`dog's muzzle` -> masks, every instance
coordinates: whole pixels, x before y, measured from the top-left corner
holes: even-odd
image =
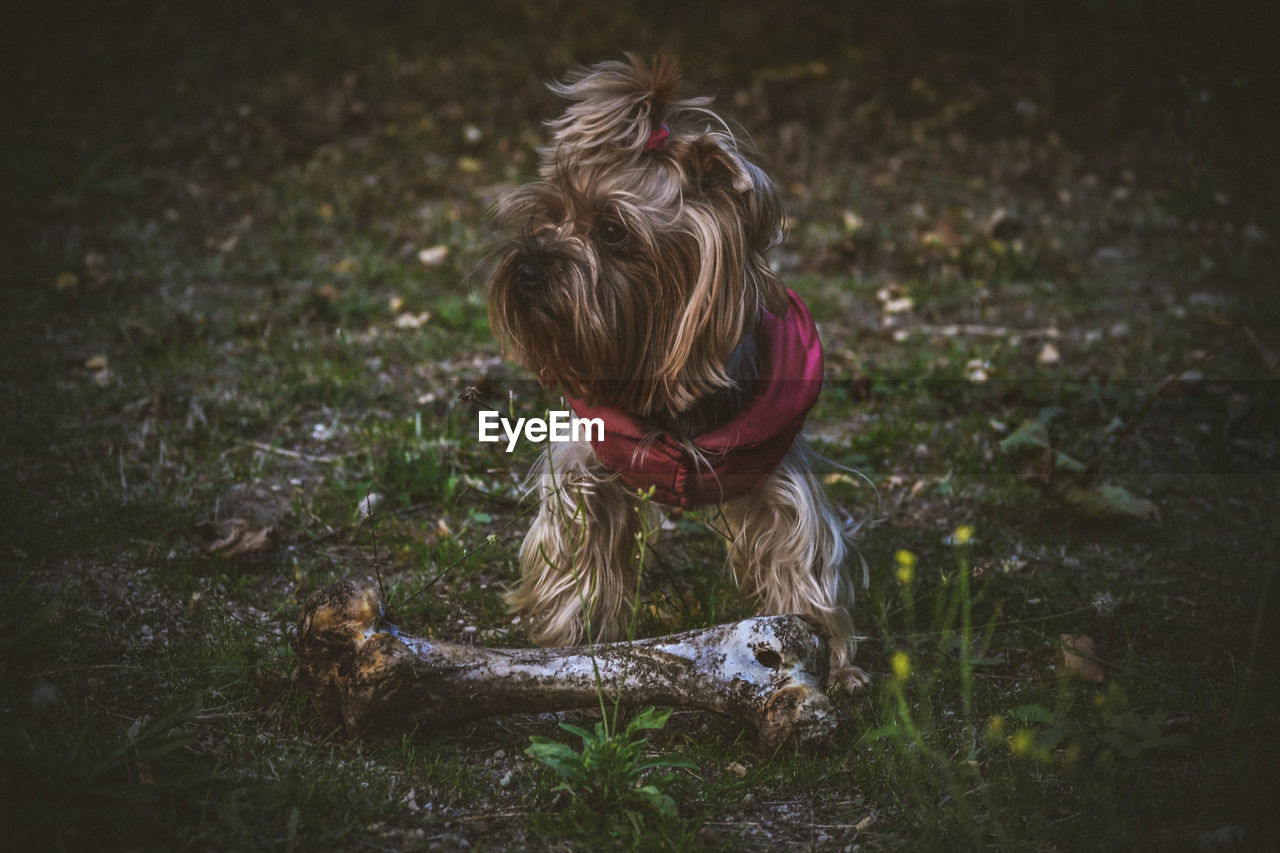
[[[527,291],[539,288],[547,281],[547,271],[544,264],[533,258],[523,257],[517,263],[515,269],[515,279],[518,286],[522,289]]]

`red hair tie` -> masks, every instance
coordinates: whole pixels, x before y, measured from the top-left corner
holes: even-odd
[[[661,151],[665,150],[667,141],[670,135],[670,129],[665,123],[651,132],[644,146],[644,151]]]

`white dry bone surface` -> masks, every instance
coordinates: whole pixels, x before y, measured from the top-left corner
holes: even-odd
[[[377,587],[369,582],[344,580],[311,594],[297,622],[295,683],[310,695],[319,715],[355,736],[418,729],[429,733],[460,723],[499,714],[554,711],[598,706],[597,685],[610,701],[619,694],[627,704],[695,707],[723,714],[754,729],[761,747],[768,750],[782,743],[801,745],[828,737],[837,721],[825,690],[829,646],[816,628],[796,615],[763,617],[657,638],[587,647],[518,649],[492,649],[437,641],[406,635],[385,620]]]

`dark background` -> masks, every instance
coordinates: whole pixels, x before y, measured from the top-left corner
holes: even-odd
[[[544,84],[574,66],[635,52],[678,56],[693,94],[707,94],[748,133],[784,195],[791,233],[770,259],[814,310],[826,347],[828,384],[808,423],[823,453],[868,477],[828,480],[835,501],[860,519],[872,586],[859,598],[860,664],[878,678],[868,696],[849,699],[840,742],[818,758],[746,759],[735,737],[683,713],[660,748],[693,755],[702,769],[678,789],[683,834],[625,838],[727,849],[812,849],[822,826],[838,841],[918,851],[952,838],[1041,849],[1226,846],[1274,837],[1277,751],[1277,336],[1276,5],[1151,1],[709,2],[261,2],[153,3],[3,3],[0,19],[0,649],[0,837],[171,849],[381,844],[420,849],[423,832],[561,850],[573,828],[551,778],[523,759],[530,734],[559,735],[547,720],[487,723],[444,737],[365,745],[333,737],[291,683],[291,633],[302,597],[340,576],[381,574],[404,627],[437,626],[443,639],[525,644],[502,602],[531,507],[517,486],[534,453],[490,453],[471,440],[472,410],[516,392],[528,408],[556,405],[500,354],[486,320],[484,258],[495,240],[486,211],[501,191],[534,176],[541,123],[559,108]],[[895,554],[918,555],[920,601],[940,601],[957,556],[945,537],[973,524],[972,565],[984,567],[975,619],[992,621],[990,677],[963,721],[953,653],[932,640],[954,626],[905,616]],[[654,633],[747,614],[704,530],[681,529],[663,541],[665,570],[648,578]],[[1157,507],[1160,517],[1088,518],[1000,450],[1001,439],[1032,418],[1047,424],[1053,446]],[[1079,730],[1116,736],[1136,757],[1099,748],[1077,769],[1011,754],[999,737],[981,750],[985,776],[950,784],[987,718],[1033,702]],[[937,687],[918,707],[939,773],[911,740],[868,745],[863,736],[894,721],[890,654],[910,650],[918,685]],[[1105,688],[1061,679],[1057,637],[1088,632],[1111,672]],[[257,535],[242,554],[207,540],[230,521]],[[131,725],[146,718],[156,760],[144,775]],[[1132,706],[1100,723],[1096,703],[1116,683]],[[443,810],[409,812],[400,798],[410,785]],[[355,515],[372,491],[386,498],[375,525]],[[376,821],[402,834],[369,838]],[[490,396],[464,406],[468,385]]]
[[[32,199],[67,180],[65,170],[87,146],[126,145],[140,130],[138,122],[161,104],[172,104],[177,81],[190,108],[199,108],[203,83],[251,78],[267,67],[298,70],[321,81],[379,55],[486,57],[487,79],[471,80],[462,67],[458,83],[484,87],[467,95],[489,102],[492,109],[522,111],[531,94],[525,81],[556,77],[568,66],[617,55],[622,49],[671,52],[699,76],[744,76],[760,65],[824,60],[856,54],[883,74],[887,86],[906,86],[918,69],[945,63],[957,78],[1030,95],[1081,143],[1101,143],[1140,129],[1156,132],[1172,129],[1190,139],[1263,219],[1274,219],[1278,169],[1273,133],[1278,96],[1275,42],[1279,17],[1271,4],[1181,2],[1177,0],[967,0],[753,3],[658,0],[629,15],[603,4],[486,0],[467,2],[254,2],[248,0],[192,5],[110,0],[98,3],[10,3],[0,17],[5,126],[1,165],[5,183],[4,217],[30,221]]]

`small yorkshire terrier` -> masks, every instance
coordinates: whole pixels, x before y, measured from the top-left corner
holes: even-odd
[[[679,70],[665,57],[648,63],[628,54],[628,62],[609,61],[576,72],[550,89],[570,102],[563,115],[549,122],[551,143],[540,151],[540,180],[513,190],[498,203],[497,220],[508,241],[498,256],[491,292],[491,324],[510,352],[549,386],[559,387],[578,417],[603,419],[604,440],[549,444],[536,473],[541,506],[520,552],[522,579],[507,601],[529,623],[531,639],[544,646],[620,639],[632,606],[643,536],[661,523],[659,504],[701,509],[723,539],[740,589],[763,614],[802,614],[820,621],[831,642],[832,679],[856,687],[865,677],[852,663],[855,647],[849,529],[834,510],[812,469],[813,454],[798,433],[822,383],[822,349],[809,311],[769,268],[765,254],[783,239],[780,196],[765,173],[749,160],[726,123],[709,109],[711,98],[679,98]]]

